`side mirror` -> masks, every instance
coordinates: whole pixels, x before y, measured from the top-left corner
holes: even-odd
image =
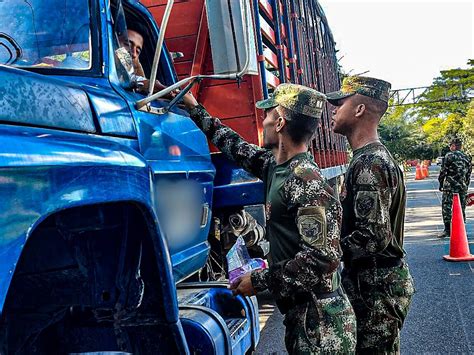
[[[250,4],[248,0],[206,0],[206,7],[214,70],[214,75],[197,75],[182,79],[176,83],[153,94],[154,85],[165,32],[174,0],[168,0],[163,17],[151,72],[149,93],[147,97],[137,101],[135,105],[137,109],[152,112],[153,108],[148,104],[154,100],[161,97],[186,84],[188,85],[175,97],[167,108],[157,111],[158,115],[165,112],[183,97],[197,81],[204,79],[239,80],[244,74],[258,75],[258,66],[257,68],[255,37]]]
[[[251,8],[248,0],[206,0],[207,17],[209,30],[214,70],[214,75],[225,74],[240,73],[244,69],[248,58],[248,65],[246,70],[242,74],[258,75],[258,70],[256,56],[256,50],[254,28],[252,18]]]

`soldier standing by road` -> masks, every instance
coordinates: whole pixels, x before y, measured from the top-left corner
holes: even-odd
[[[439,181],[439,190],[443,192],[442,197],[442,211],[444,226],[444,232],[437,237],[441,238],[450,237],[450,235],[453,193],[458,193],[460,199],[464,220],[466,219],[465,211],[467,194],[470,182],[470,178],[472,170],[472,158],[461,151],[462,143],[460,139],[456,138],[450,142],[450,152],[447,153],[444,158],[438,179]]]
[[[283,84],[277,87],[272,97],[257,103],[257,107],[266,111],[263,125],[264,149],[246,142],[235,132],[210,115],[191,95],[185,95],[184,103],[190,112],[191,117],[213,143],[229,158],[251,173],[263,180],[266,192],[267,234],[270,244],[270,268],[244,275],[237,284],[230,285],[235,294],[251,295],[268,289],[274,296],[280,310],[285,316],[286,333],[284,342],[290,354],[311,353],[354,354],[356,337],[355,316],[346,295],[340,285],[340,277],[338,270],[341,254],[339,241],[342,212],[341,206],[333,190],[327,183],[308,152],[308,144],[318,125],[326,98],[323,94],[303,86],[292,84]]]
[[[389,82],[367,77],[354,76],[345,78],[340,91],[327,94],[328,101],[337,107],[333,110],[333,127],[335,132],[346,136],[353,151],[353,158],[346,173],[345,190],[341,195],[343,210],[343,220],[341,238],[344,266],[342,281],[357,316],[357,354],[393,354],[399,352],[400,332],[414,292],[413,282],[407,265],[404,260],[405,252],[403,248],[403,232],[406,197],[402,171],[388,150],[379,140],[377,130],[378,123],[387,109],[390,86]]]

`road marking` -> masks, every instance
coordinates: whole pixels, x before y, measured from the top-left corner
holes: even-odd
[[[264,328],[268,320],[273,314],[275,310],[276,306],[269,304],[261,304],[259,308],[259,319],[260,329]]]

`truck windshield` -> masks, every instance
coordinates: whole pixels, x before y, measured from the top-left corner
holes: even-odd
[[[15,66],[19,67],[86,70],[91,69],[91,48],[90,13],[88,1],[68,0],[0,0],[0,64]]]

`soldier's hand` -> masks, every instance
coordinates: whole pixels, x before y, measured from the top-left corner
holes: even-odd
[[[184,95],[183,99],[182,99],[185,106],[189,111],[199,104],[198,103],[196,99],[195,99],[191,92],[189,92],[185,95]]]
[[[243,275],[238,281],[230,285],[230,287],[229,287],[232,291],[234,295],[251,296],[256,294],[256,293],[253,287],[251,279],[251,273],[250,273]]]

